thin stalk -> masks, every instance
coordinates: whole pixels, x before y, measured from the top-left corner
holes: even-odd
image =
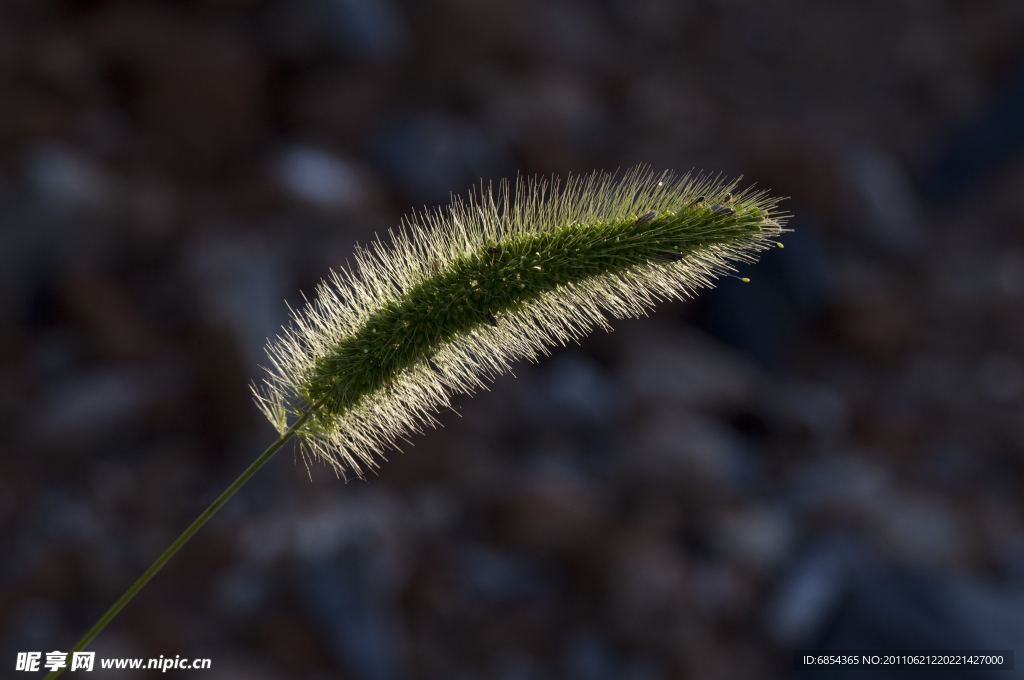
[[[64,667],[49,673],[44,680],[52,680],[57,677],[70,666],[73,652],[82,651],[116,616],[149,581],[236,492],[266,463],[283,447],[283,445],[307,422],[315,407],[305,413],[272,444],[164,551],[164,552],[121,597],[117,600],[97,622],[79,641],[66,656]]]

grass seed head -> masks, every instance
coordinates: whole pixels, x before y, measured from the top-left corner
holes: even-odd
[[[293,314],[292,322],[269,347],[268,377],[253,389],[259,406],[281,433],[307,410],[313,412],[298,434],[303,455],[323,459],[344,475],[349,471],[361,476],[383,451],[434,422],[434,414],[456,393],[471,393],[521,359],[535,360],[552,346],[576,340],[596,327],[609,329],[609,319],[641,315],[661,300],[687,298],[733,270],[731,262],[751,262],[784,231],[785,215],[776,210],[778,199],[714,178],[653,172],[639,167],[619,177],[602,172],[560,180],[531,179],[484,188],[435,211],[412,215],[384,238],[356,250],[352,267],[332,273],[306,308]],[[705,196],[718,197],[730,207],[704,204]]]

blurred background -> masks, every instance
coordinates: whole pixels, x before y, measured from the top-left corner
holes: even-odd
[[[289,449],[261,471],[94,642],[99,657],[210,657],[206,678],[277,680],[788,678],[792,649],[1013,649],[1024,637],[1024,4],[1016,0],[206,0],[179,1],[4,0],[0,8],[0,654],[6,667],[19,651],[67,650],[192,519],[275,437],[248,397],[266,343],[330,268],[414,209],[438,205],[485,179],[630,167],[721,172],[787,197],[794,231],[759,263],[692,302],[663,305],[651,318],[625,322],[501,379],[388,459],[368,482],[343,483],[321,465],[308,470]]]

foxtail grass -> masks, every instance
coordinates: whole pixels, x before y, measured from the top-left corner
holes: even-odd
[[[776,208],[779,200],[755,189],[738,190],[738,182],[691,175],[656,174],[639,167],[620,176],[598,173],[560,181],[536,179],[480,189],[442,209],[412,215],[386,237],[356,249],[352,265],[331,274],[304,309],[293,312],[290,324],[267,348],[270,362],[264,381],[252,387],[258,405],[281,435],[166,551],[71,650],[81,651],[236,491],[289,440],[295,439],[305,462],[324,461],[341,476],[362,476],[377,465],[384,452],[436,422],[436,415],[457,393],[472,393],[522,359],[536,361],[554,346],[575,341],[596,328],[610,329],[610,319],[644,315],[662,300],[688,299],[723,276],[734,276],[736,263],[753,262],[759,252],[779,244],[787,216]],[[47,675],[55,679],[64,668]]]

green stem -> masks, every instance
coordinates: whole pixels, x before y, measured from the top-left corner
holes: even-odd
[[[44,680],[52,680],[57,677],[70,666],[73,652],[82,651],[114,618],[150,580],[235,493],[305,424],[315,407],[305,413],[255,460],[167,549],[145,572],[107,611],[99,620],[79,641],[66,656],[65,667],[48,673]]]

